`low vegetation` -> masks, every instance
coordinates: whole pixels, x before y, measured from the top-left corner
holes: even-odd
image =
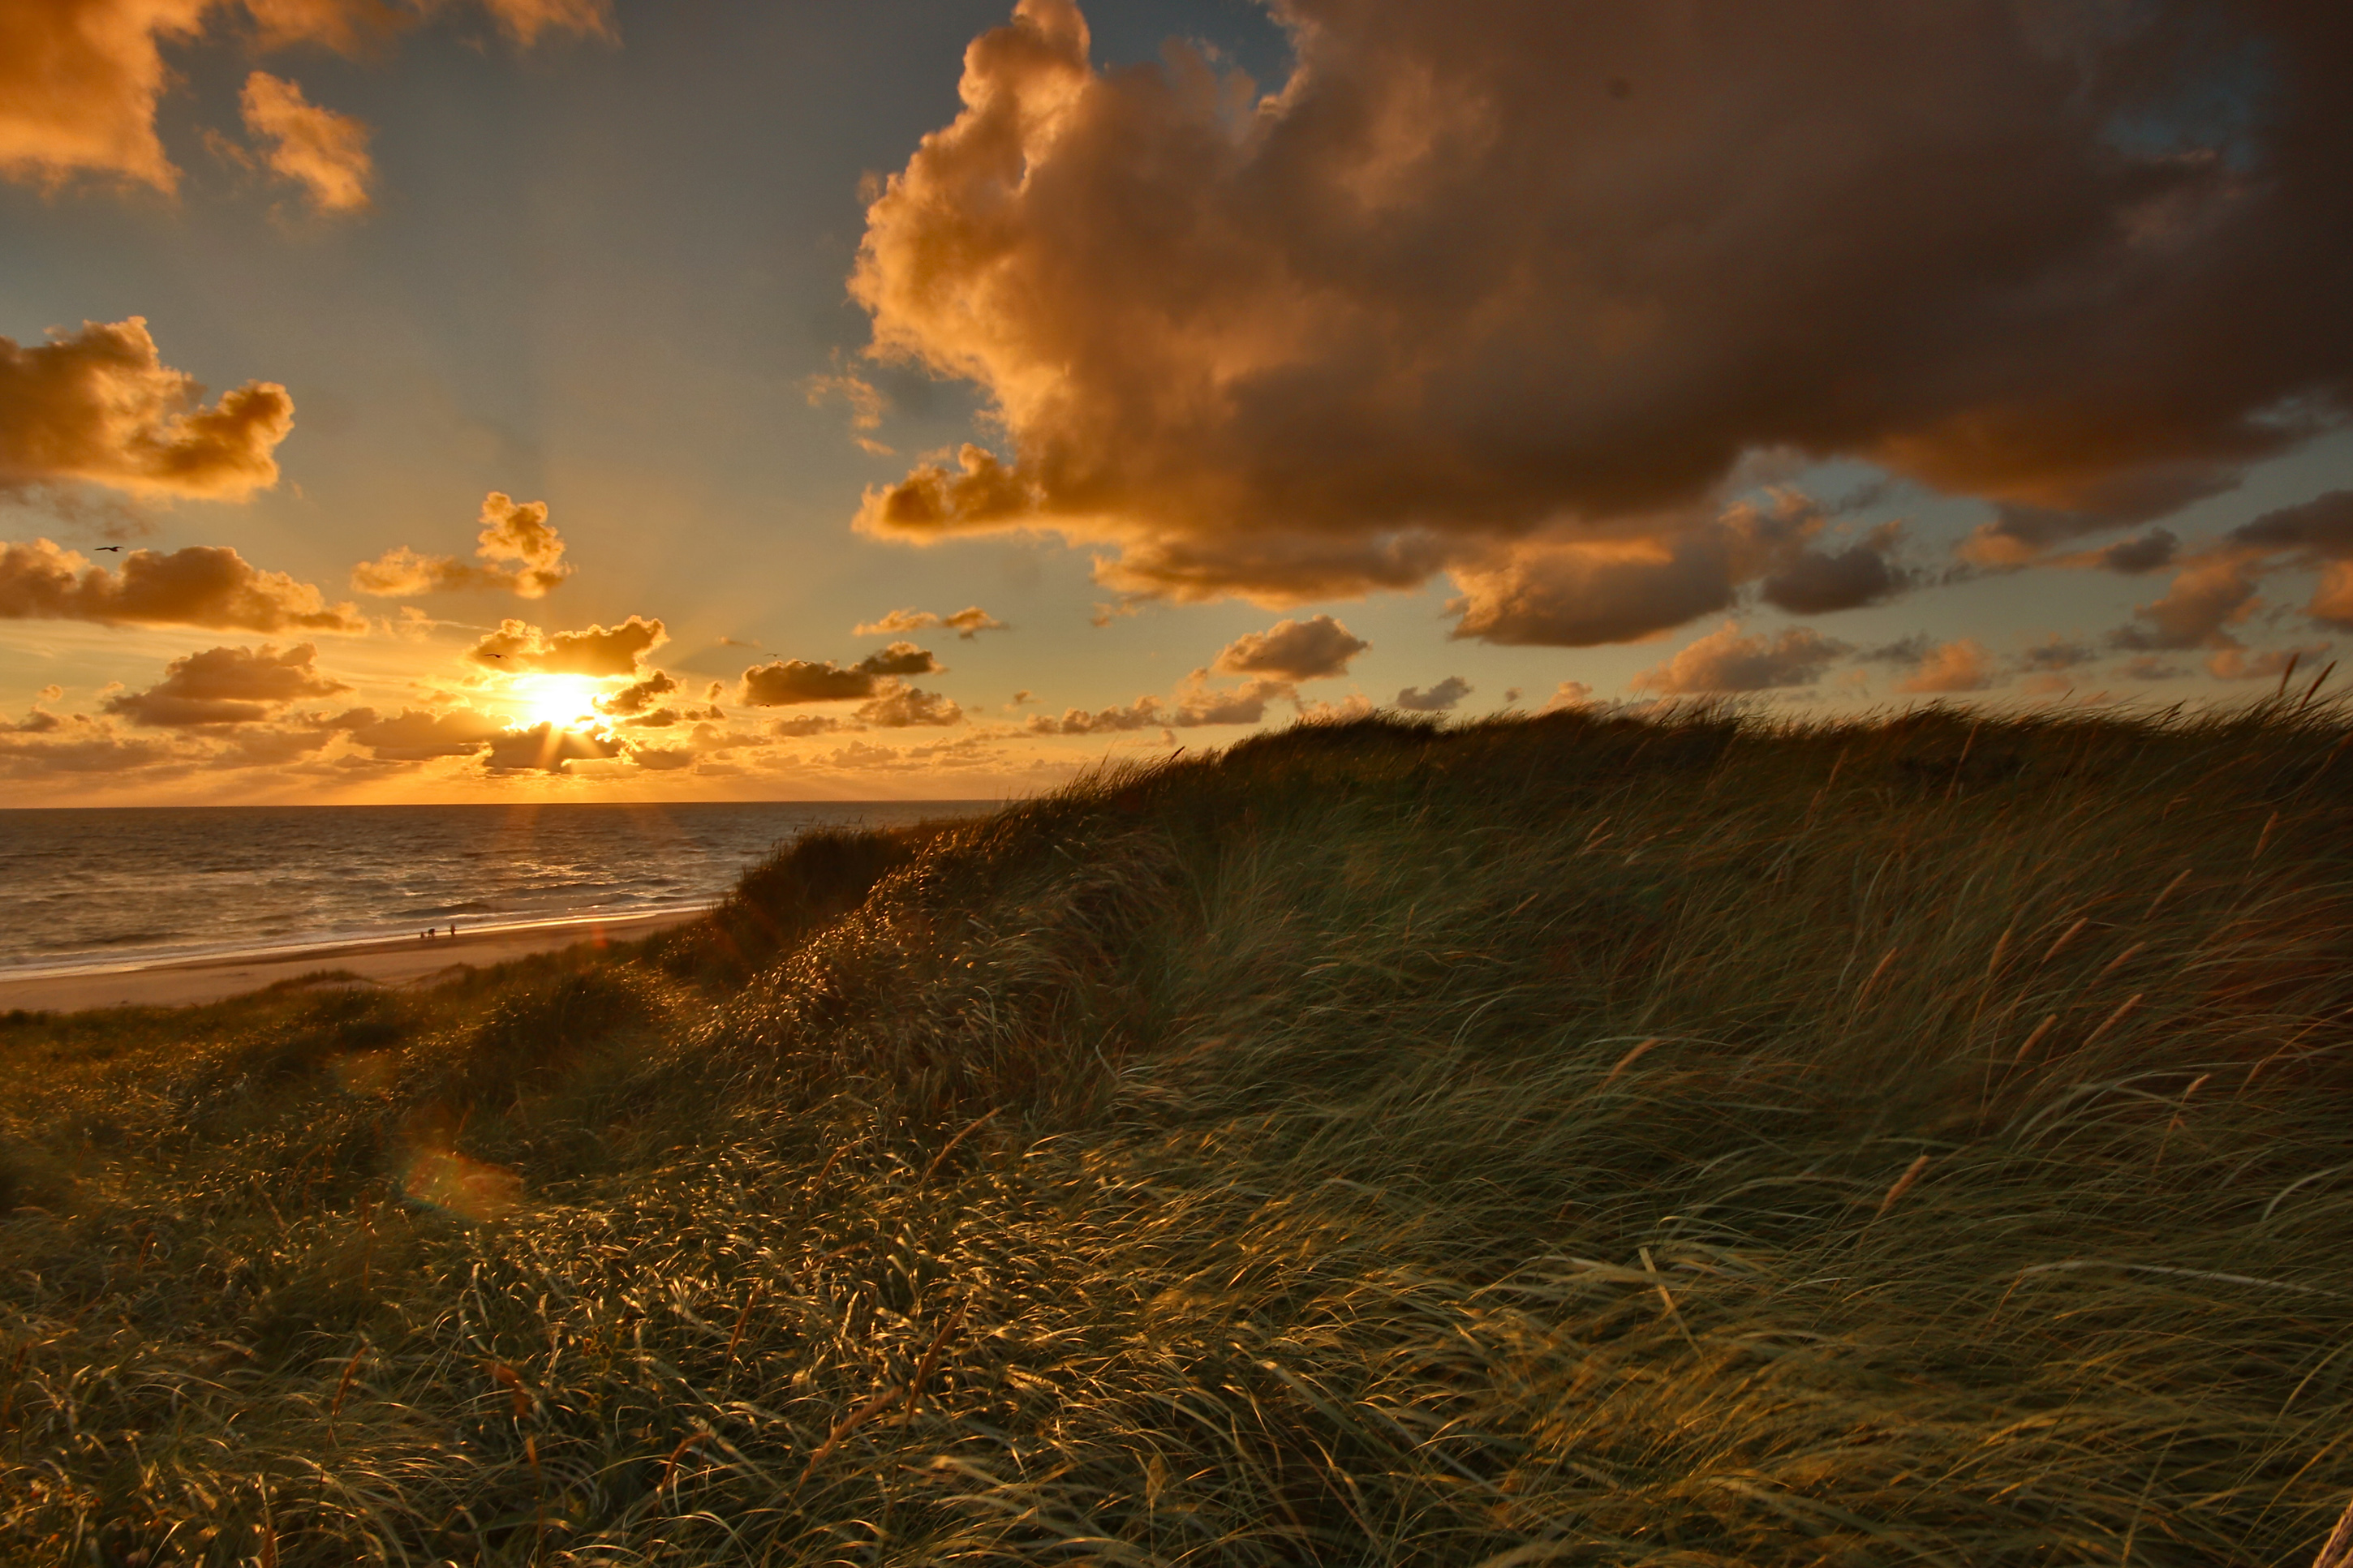
[[[2353,766],[2345,712],[2286,697],[2230,717],[1976,717],[1956,710],[1797,730],[1723,712],[1306,726],[1084,784],[925,835],[815,837],[753,874],[720,918],[628,955],[562,954],[430,993],[294,988],[200,1009],[8,1018],[0,1041],[0,1555],[22,1563],[908,1563],[2272,1564],[2309,1561],[2353,1489]]]

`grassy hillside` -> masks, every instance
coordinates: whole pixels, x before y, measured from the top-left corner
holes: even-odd
[[[2285,701],[2224,721],[1909,719],[1794,732],[1704,712],[1651,721],[1570,714],[1440,731],[1388,721],[1294,729],[917,836],[816,837],[751,877],[726,910],[625,961],[542,960],[429,994],[289,990],[208,1009],[9,1019],[0,1032],[0,1536],[10,1562],[985,1563],[2265,1564],[2307,1561],[2353,1488],[2353,765],[2344,715]]]

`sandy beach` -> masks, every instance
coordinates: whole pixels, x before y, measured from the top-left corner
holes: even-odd
[[[348,971],[364,983],[388,986],[426,984],[462,966],[482,967],[578,943],[635,941],[701,917],[691,910],[607,921],[461,933],[427,942],[413,938],[252,956],[185,961],[120,971],[0,981],[0,1010],[76,1011],[121,1006],[177,1006],[216,1002],[323,969]]]

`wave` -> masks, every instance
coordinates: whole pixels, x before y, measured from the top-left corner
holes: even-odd
[[[30,950],[51,952],[69,952],[86,950],[159,945],[169,942],[184,933],[151,931],[60,940],[33,938],[27,944]]]
[[[664,831],[649,832],[644,808],[617,812],[602,805],[546,806],[519,816],[502,807],[74,808],[0,812],[0,878],[11,893],[0,905],[0,973],[83,961],[93,966],[407,937],[427,924],[543,924],[696,906],[724,894],[744,869],[814,826],[934,819],[958,809],[937,803],[738,803],[659,807]]]

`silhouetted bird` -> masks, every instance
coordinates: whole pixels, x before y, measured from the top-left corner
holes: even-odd
[[[119,545],[101,546],[96,548],[101,552],[120,552],[124,547]]]

